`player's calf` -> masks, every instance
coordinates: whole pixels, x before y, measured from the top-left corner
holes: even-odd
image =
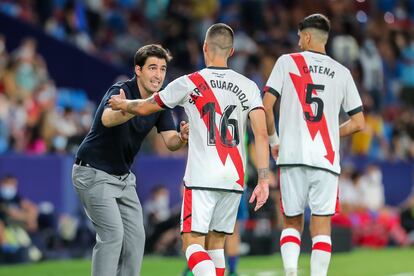
[[[293,228],[287,228],[282,231],[280,241],[280,245],[282,258],[286,276],[297,276],[298,259],[300,254],[301,236],[300,232]]]
[[[212,260],[207,252],[201,245],[197,244],[192,244],[187,247],[185,254],[187,259],[188,266],[195,276],[216,276],[216,271],[215,266]]]
[[[216,249],[214,250],[209,250],[207,251],[215,266],[217,276],[224,276],[225,270],[225,262],[224,249]]]
[[[326,276],[327,274],[331,256],[331,237],[326,235],[318,235],[314,237],[313,236],[312,241],[311,266],[311,276]]]

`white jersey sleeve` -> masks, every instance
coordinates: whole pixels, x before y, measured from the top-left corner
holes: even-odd
[[[249,112],[255,109],[259,108],[263,108],[263,106],[261,94],[259,89],[256,84],[253,84],[251,91],[253,92],[252,95],[254,95],[254,99],[253,97],[249,106]]]
[[[362,102],[358,92],[357,88],[350,72],[348,70],[348,76],[345,81],[344,89],[345,87],[343,102],[342,101],[342,106],[345,112],[350,116],[362,111]]]
[[[188,98],[190,93],[192,89],[188,88],[189,84],[187,76],[183,76],[176,79],[170,83],[161,91],[158,94],[162,102],[165,106],[169,108],[173,108],[178,105],[183,105],[185,100]]]
[[[276,62],[269,77],[265,87],[263,91],[268,92],[278,97],[280,97],[283,90],[284,76],[284,64],[283,66],[284,61],[283,61],[285,56],[281,56]]]

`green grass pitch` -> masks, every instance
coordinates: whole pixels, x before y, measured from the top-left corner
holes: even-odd
[[[389,249],[374,250],[372,249],[359,249],[355,250],[350,253],[337,253],[333,255],[328,276],[414,276],[414,248],[393,248]],[[0,276],[86,276],[90,275],[90,261],[86,260],[66,260],[62,261],[50,261],[37,264],[10,266],[0,266]],[[268,256],[241,257],[239,269],[240,276],[283,276],[282,264],[281,259],[279,254]],[[185,264],[184,258],[168,258],[149,256],[145,256],[141,276],[180,276]],[[309,254],[302,254],[299,265],[300,267],[299,275],[309,275]]]

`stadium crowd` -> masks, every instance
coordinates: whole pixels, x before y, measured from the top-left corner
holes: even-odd
[[[90,126],[93,112],[93,105],[87,101],[86,95],[81,91],[74,91],[70,92],[64,89],[57,89],[48,72],[47,65],[41,56],[37,53],[35,40],[31,38],[24,39],[19,47],[8,53],[5,48],[6,38],[1,35],[0,40],[1,56],[0,77],[0,152],[14,152],[38,154],[44,154],[48,152],[67,152],[73,146],[77,146],[86,133]]]
[[[43,28],[45,32],[59,39],[75,45],[87,53],[117,65],[129,66],[130,58],[140,46],[150,43],[159,43],[170,50],[174,57],[167,74],[171,80],[178,76],[201,68],[203,56],[200,50],[206,28],[213,22],[225,22],[235,30],[235,55],[229,60],[232,68],[254,80],[262,88],[280,54],[297,51],[297,22],[306,15],[317,11],[325,14],[331,19],[332,31],[328,46],[328,53],[351,70],[364,104],[367,125],[364,131],[346,139],[342,145],[342,156],[346,159],[353,156],[365,156],[375,160],[414,160],[414,0],[348,1],[344,0],[326,1],[273,0],[269,1],[249,0],[244,1],[226,0],[165,0],[161,1],[143,0],[88,0],[84,1],[68,0],[33,1],[29,0],[2,0],[0,4],[0,11],[24,21]],[[35,40],[29,38],[21,42],[19,47],[8,52],[6,46],[7,37],[0,36],[0,153],[10,152],[40,154],[51,152],[64,153],[73,153],[90,127],[95,106],[83,91],[70,91],[57,87],[48,71],[47,65],[37,51]],[[352,166],[348,166],[341,177],[340,184],[344,213],[348,217],[335,220],[340,225],[346,225],[354,229],[354,244],[381,246],[391,243],[405,245],[414,241],[401,227],[398,210],[385,206],[380,170],[373,165],[363,172],[357,172]],[[414,230],[409,215],[414,202],[409,200],[403,207],[409,219],[403,225],[408,232]],[[155,139],[153,150],[156,154],[167,154]],[[164,249],[154,243],[155,251]],[[170,239],[176,239],[175,232],[171,232]],[[156,229],[158,221],[150,230]],[[274,202],[278,202],[276,194]]]
[[[332,19],[332,33],[328,47],[328,53],[348,67],[352,72],[364,102],[367,126],[365,131],[352,137],[343,147],[343,155],[363,155],[379,159],[412,159],[414,155],[414,123],[413,119],[414,93],[414,35],[413,31],[414,1],[316,1],[282,1],[234,1],[228,0],[190,1],[128,1],[74,1],[70,0],[32,1],[0,1],[0,11],[44,28],[45,32],[73,44],[93,55],[115,64],[127,65],[137,48],[149,42],[160,43],[174,54],[174,59],[168,71],[169,80],[199,68],[203,62],[199,45],[204,41],[202,35],[209,24],[218,21],[228,23],[235,31],[235,54],[231,61],[231,67],[256,81],[259,87],[263,87],[277,57],[284,53],[297,50],[297,35],[296,24],[301,17],[314,11],[315,6]],[[12,109],[19,115],[12,117],[19,122],[11,124],[10,116],[3,106],[1,115],[1,150],[41,152],[63,147],[65,138],[84,135],[90,121],[91,108],[78,110],[65,106],[54,116],[40,116],[43,106],[53,105],[56,94],[56,88],[52,80],[48,78],[47,66],[36,52],[36,42],[29,39],[9,55],[4,46],[5,37],[0,39],[2,46],[0,75],[1,93],[7,95],[3,102],[9,101],[17,107]],[[24,146],[20,134],[24,128],[30,128],[28,145]],[[56,130],[64,133],[44,130],[43,124],[52,126],[57,123],[67,127]],[[12,129],[3,125],[13,125]]]

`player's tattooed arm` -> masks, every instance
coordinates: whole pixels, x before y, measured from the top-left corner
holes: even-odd
[[[255,211],[256,211],[262,207],[266,202],[269,196],[269,169],[267,168],[258,168],[257,173],[258,171],[258,182],[254,190],[253,191],[251,196],[249,202],[252,203],[256,200],[256,204],[254,210]]]
[[[108,101],[109,108],[105,109],[101,119],[104,126],[111,127],[124,123],[136,115],[145,115],[161,110],[162,108],[158,106],[153,96],[143,100],[141,99],[132,100],[128,100],[123,89],[120,89],[120,93],[116,95],[112,95]]]
[[[129,113],[136,115],[148,115],[155,112],[162,110],[162,109],[157,103],[154,97],[154,95],[151,96],[151,97],[144,99],[131,100],[127,100],[125,105],[120,105],[121,110],[124,110]]]
[[[265,112],[261,109],[255,109],[257,110],[252,110],[249,114],[251,124],[255,140],[256,159],[256,163],[258,176],[258,182],[250,198],[249,202],[252,203],[256,200],[256,205],[254,209],[256,211],[262,207],[268,199],[269,193],[269,150],[268,135],[266,125],[266,121]]]
[[[267,168],[260,168],[256,171],[258,172],[258,180],[270,179],[269,178],[269,169]]]
[[[155,112],[162,110],[162,107],[159,106],[154,97],[154,95],[146,99],[141,99],[129,100],[125,98],[122,88],[119,95],[112,95],[108,102],[110,107],[114,110],[120,110],[136,115],[148,115]]]
[[[126,112],[133,114],[137,113],[134,111],[138,108],[139,104],[138,100],[132,100],[134,101],[130,101],[126,103]]]
[[[145,98],[145,102],[149,103],[150,104],[157,104],[155,100],[155,98],[153,94],[152,96],[146,99]]]
[[[130,113],[134,113],[136,111],[134,110],[140,109],[143,105],[148,104],[157,104],[155,100],[154,96],[152,96],[148,98],[143,100],[137,99],[139,100],[128,101],[127,105],[126,106],[126,111]]]

